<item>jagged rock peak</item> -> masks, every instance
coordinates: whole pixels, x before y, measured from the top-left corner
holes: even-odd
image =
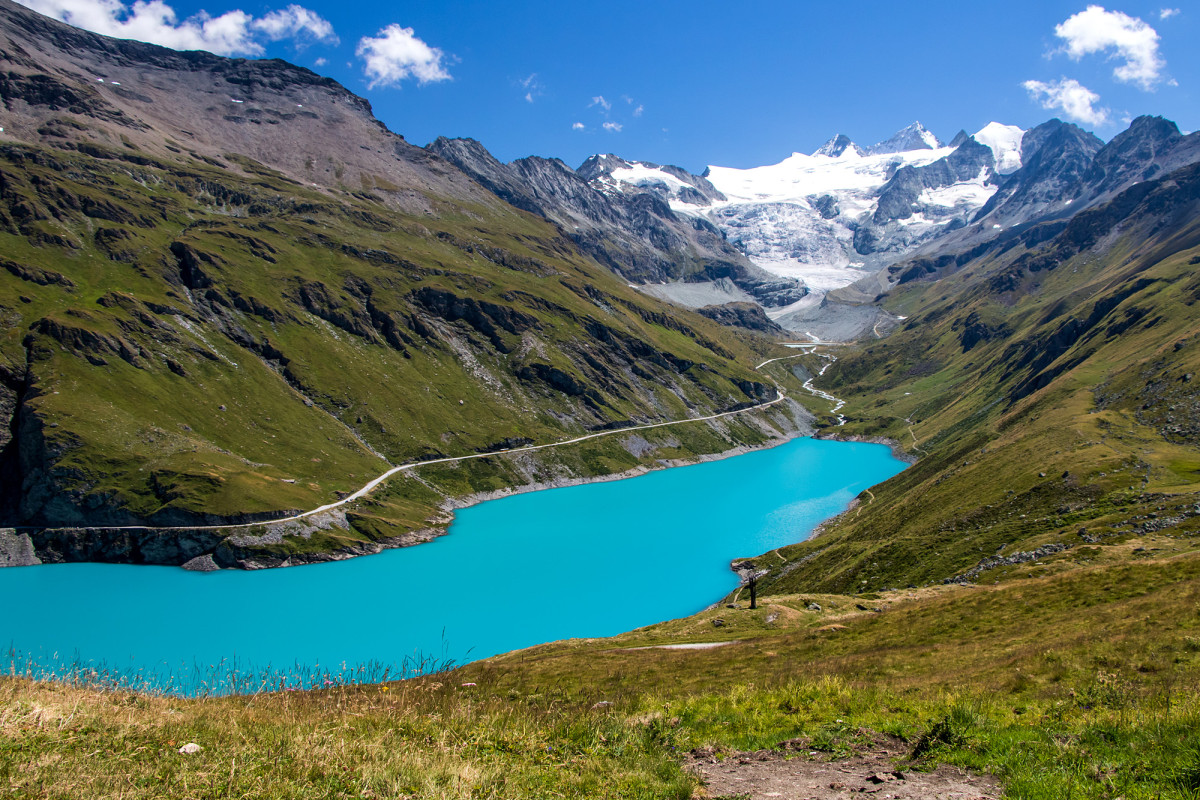
[[[936,149],[943,146],[942,142],[918,121],[899,131],[889,138],[866,149],[867,154],[876,155],[896,153],[925,149]]]
[[[961,129],[950,142],[948,146],[950,147],[957,148],[967,141],[971,137],[965,130]]]
[[[628,191],[620,187],[631,187],[635,191],[647,191],[657,195],[665,201],[676,200],[688,205],[702,206],[727,199],[704,177],[695,175],[680,167],[672,165],[662,165],[647,161],[629,161],[613,154],[599,154],[590,157],[582,163],[576,173],[601,191]]]
[[[863,155],[863,150],[844,134],[839,134],[829,140],[816,151],[812,154],[815,156],[840,157],[848,151],[856,155]]]
[[[606,154],[597,154],[589,157],[574,171],[586,180],[591,180],[599,176],[610,175],[614,170],[631,167],[631,163],[612,153]]]

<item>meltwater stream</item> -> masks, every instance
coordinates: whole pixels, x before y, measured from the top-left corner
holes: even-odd
[[[391,665],[393,676],[406,658],[448,658],[460,663],[556,639],[605,636],[697,612],[737,587],[728,562],[803,540],[819,522],[843,510],[859,492],[899,472],[906,466],[881,445],[798,439],[781,446],[709,463],[658,471],[635,478],[511,496],[459,511],[448,534],[430,543],[340,562],[274,570],[195,573],[176,568],[101,564],[51,565],[0,570],[1,647],[10,653],[0,664],[6,673],[15,657],[20,670],[93,663],[107,672],[140,676],[133,682],[190,692],[213,690],[202,684],[225,663],[251,674],[269,668],[299,685],[317,669],[338,671],[361,664]]]

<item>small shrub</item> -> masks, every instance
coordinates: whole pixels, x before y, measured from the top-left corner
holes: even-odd
[[[955,705],[946,716],[931,726],[929,730],[919,737],[913,750],[912,757],[917,760],[939,749],[963,749],[969,747],[971,743],[970,733],[979,726],[979,722],[975,713],[965,706]]]

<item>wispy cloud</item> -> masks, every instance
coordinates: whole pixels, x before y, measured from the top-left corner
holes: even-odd
[[[580,131],[585,130],[585,125],[581,122],[576,122],[572,124],[572,130]]]
[[[392,24],[380,30],[376,37],[362,37],[355,52],[364,62],[364,72],[370,80],[369,87],[386,86],[397,86],[403,81],[410,78],[414,79],[420,84],[449,80],[451,76],[442,64],[444,56],[442,50],[430,46],[416,36],[413,29]]]
[[[1094,126],[1099,126],[1108,122],[1109,109],[1096,107],[1101,97],[1073,79],[1063,78],[1056,82],[1046,83],[1034,80],[1024,81],[1023,86],[1033,99],[1046,109],[1062,111],[1068,118]]]
[[[599,106],[606,112],[610,111],[612,106],[610,102],[605,99],[603,95],[594,96],[588,106],[588,107]]]
[[[537,78],[537,73],[532,73],[527,77],[516,81],[520,88],[525,89],[524,99],[529,103],[534,103],[536,98],[543,94],[543,86]]]
[[[22,4],[45,15],[100,34],[147,42],[181,50],[205,50],[222,55],[260,55],[264,52],[263,41],[295,40],[299,45],[314,41],[336,44],[338,40],[331,24],[315,12],[294,4],[257,18],[241,10],[233,10],[214,17],[203,11],[180,21],[174,8],[162,0],[138,0],[131,5],[117,0],[21,0]]]
[[[1159,36],[1155,29],[1141,19],[1093,5],[1069,18],[1055,28],[1055,35],[1065,42],[1064,50],[1073,60],[1079,60],[1088,54],[1103,53],[1123,61],[1112,73],[1118,81],[1135,84],[1148,91],[1161,80],[1165,63],[1159,53]]]
[[[634,117],[640,117],[644,110],[644,106],[640,104],[632,112]]]
[[[1181,13],[1180,8],[1162,8],[1159,13],[1159,19],[1164,20],[1168,19]]]
[[[620,132],[623,128],[623,124],[611,121],[607,121],[609,122],[604,122],[602,126],[604,130],[611,132]]]

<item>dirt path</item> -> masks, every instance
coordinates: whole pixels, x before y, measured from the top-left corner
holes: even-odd
[[[912,439],[914,451],[924,453],[924,451],[919,447],[917,438],[913,430],[911,419],[906,417],[904,420],[907,424],[907,429]]]
[[[870,499],[867,504],[868,505],[874,502],[875,499],[873,493],[868,489],[864,489],[864,493],[868,495]],[[861,512],[863,506],[861,504],[855,508],[855,518],[857,518]]]
[[[901,744],[881,738],[848,759],[833,760],[826,754],[810,751],[803,740],[785,743],[778,751],[738,752],[718,755],[708,750],[693,751],[685,760],[685,766],[699,776],[704,783],[709,798],[735,798],[749,800],[843,800],[865,796],[889,800],[997,800],[1002,795],[999,783],[993,777],[972,775],[956,768],[943,765],[930,772],[918,772],[895,764],[907,754]]]

